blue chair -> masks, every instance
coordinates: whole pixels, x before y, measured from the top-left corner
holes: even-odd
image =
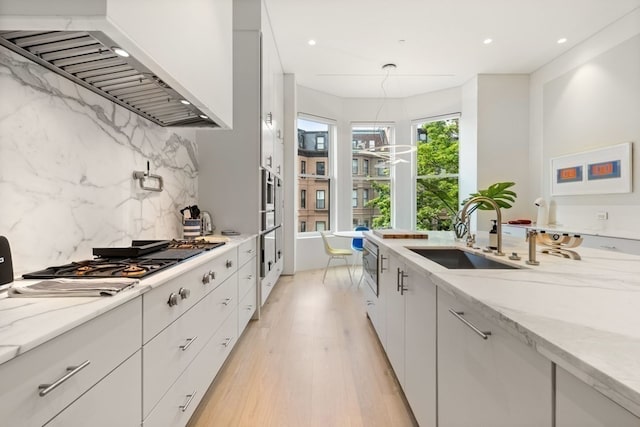
[[[362,258],[363,248],[363,238],[353,238],[351,244],[352,250],[356,253],[360,253],[360,258]],[[354,231],[367,231],[370,229],[365,226],[357,226]],[[352,271],[355,271],[355,265],[358,258],[354,256]],[[362,273],[361,278],[358,285],[359,287],[362,277]]]

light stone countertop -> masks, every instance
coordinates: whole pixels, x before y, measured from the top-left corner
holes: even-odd
[[[523,258],[519,261],[511,261],[505,256],[488,255],[480,250],[472,250],[489,258],[521,267],[515,270],[461,270],[448,269],[411,251],[405,247],[445,246],[465,248],[464,243],[454,241],[450,232],[429,232],[429,240],[411,240],[381,239],[371,233],[366,233],[367,238],[401,256],[418,271],[423,271],[438,287],[464,302],[552,361],[580,378],[636,415],[640,417],[640,256],[630,255],[582,247],[574,248],[581,256],[582,260],[572,260],[546,254],[536,253],[540,266],[527,266],[527,247],[524,239],[504,237],[503,252],[508,255],[515,250]],[[486,233],[477,245],[483,247],[487,245]]]
[[[112,297],[65,297],[43,298],[8,298],[6,292],[0,293],[0,365],[25,352],[104,313],[161,285],[172,279],[229,251],[234,250],[242,243],[256,236],[249,235],[231,236],[226,244],[195,256],[163,271],[158,272],[142,280],[132,288],[122,291]],[[13,283],[25,284],[38,282],[40,280],[17,280]]]

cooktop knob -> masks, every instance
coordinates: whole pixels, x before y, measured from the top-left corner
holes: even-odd
[[[168,304],[170,307],[175,306],[177,306],[179,301],[178,296],[179,295],[175,293],[171,293],[169,297]]]
[[[190,294],[190,290],[185,288],[180,288],[179,290],[179,294],[182,299],[186,299],[188,298]]]

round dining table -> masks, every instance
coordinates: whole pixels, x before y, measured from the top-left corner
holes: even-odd
[[[361,230],[357,231],[353,230],[350,230],[346,231],[336,231],[332,233],[333,235],[338,237],[353,238],[363,238],[364,236],[363,231]]]

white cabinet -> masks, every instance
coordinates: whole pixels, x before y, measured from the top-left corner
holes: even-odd
[[[640,425],[640,419],[565,370],[556,365],[556,427],[636,427]]]
[[[229,128],[233,125],[232,62],[232,33],[233,5],[232,0],[218,0],[205,2],[196,0],[177,2],[170,0],[153,1],[152,7],[148,2],[133,2],[126,0],[97,0],[89,2],[73,0],[63,2],[3,0],[0,24],[0,30],[90,30],[103,32],[179,93],[186,97],[222,127]]]
[[[401,257],[390,255],[388,259],[388,270],[383,275],[382,290],[386,321],[386,340],[385,349],[389,360],[418,422],[422,425],[428,426],[436,424],[436,288],[424,272],[420,272],[404,263]],[[380,268],[387,268],[384,264]]]
[[[539,427],[552,425],[552,401],[551,362],[511,336],[494,323],[489,321],[444,291],[439,288],[437,309],[438,325],[437,345],[438,363],[438,426],[443,427],[455,426],[520,427]]]
[[[139,425],[141,418],[141,378],[142,374],[141,351],[139,350],[132,356],[61,413],[48,423],[46,427],[66,427],[80,424],[78,420],[82,420],[82,425],[94,427],[130,426]]]
[[[41,426],[57,414],[105,377],[140,348],[141,326],[141,298],[136,298],[39,346],[1,365],[0,370],[0,411],[3,425],[12,426]],[[115,390],[107,388],[101,398],[108,402]],[[130,385],[138,394],[135,381]]]

